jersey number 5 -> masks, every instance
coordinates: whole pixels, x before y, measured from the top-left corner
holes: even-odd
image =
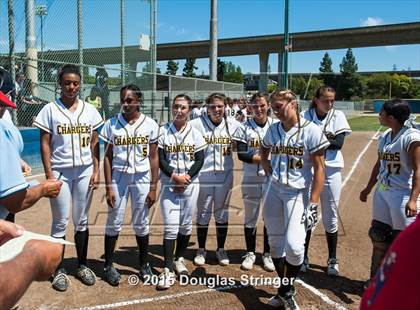
[[[393,174],[398,175],[400,174],[401,164],[397,163],[392,164],[390,163],[388,164],[387,165],[388,174]]]
[[[226,146],[222,146],[222,152],[223,156],[230,156],[231,154],[231,149],[230,145]]]
[[[147,146],[143,146],[142,149],[142,156],[144,157],[148,156],[148,151]]]

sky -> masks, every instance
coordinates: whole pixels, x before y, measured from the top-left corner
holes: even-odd
[[[311,31],[420,21],[420,0],[289,0],[289,33]],[[229,38],[283,33],[284,21],[284,0],[218,0],[218,38]],[[204,40],[209,39],[210,0],[157,0],[157,42],[162,43]],[[120,42],[120,0],[83,0],[83,18],[84,30],[83,43],[85,47],[95,47],[118,46]],[[68,49],[77,47],[76,0],[35,0],[36,4],[46,4],[49,13],[44,20],[44,35],[45,49]],[[392,70],[394,63],[399,70],[406,69],[420,70],[420,44],[414,45],[360,48],[353,50],[360,71],[371,71]],[[145,0],[125,0],[126,45],[138,45],[140,33],[149,34],[150,30],[149,2]],[[319,64],[325,51],[291,53],[289,57],[289,72],[318,72]],[[18,51],[23,49],[25,43],[24,0],[14,0],[16,47]],[[8,52],[7,13],[7,0],[0,0],[0,53]],[[240,66],[243,72],[259,72],[258,55],[246,56],[221,58]],[[332,58],[334,71],[339,71],[339,64],[347,50],[328,51]],[[198,73],[208,73],[208,59],[197,59]],[[272,73],[277,71],[277,54],[271,54],[269,61]],[[36,17],[37,41],[40,47],[40,19]],[[162,71],[166,71],[166,62],[158,62]],[[180,67],[178,74],[182,73],[184,61],[179,59]]]
[[[420,21],[420,0],[289,0],[289,33],[299,32],[400,23]],[[284,32],[284,0],[218,0],[218,38],[224,38],[243,37],[257,35],[279,34]],[[171,0],[159,0],[158,5],[158,32],[157,39],[159,43],[199,40],[209,39],[210,0],[177,1]],[[385,47],[359,48],[353,50],[360,71],[371,71],[392,70],[394,63],[398,69],[420,69],[420,44],[412,45]],[[289,67],[290,72],[318,72],[319,65],[325,51],[291,53]],[[243,72],[259,72],[258,56],[247,56],[222,58],[241,66]],[[333,67],[335,71],[339,71],[339,65],[346,52],[346,49],[328,51],[333,61]],[[277,71],[277,54],[271,54],[269,59],[270,67],[273,72]],[[202,69],[208,73],[208,59],[197,60],[200,74]],[[166,69],[166,64],[162,63],[161,67]]]

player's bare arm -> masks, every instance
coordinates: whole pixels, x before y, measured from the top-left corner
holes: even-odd
[[[7,196],[0,199],[0,204],[6,207],[10,213],[17,213],[22,211],[34,205],[37,201],[43,197],[53,198],[57,197],[60,191],[62,183],[61,181],[53,180],[46,180],[40,184],[31,188],[22,190]]]
[[[270,161],[268,159],[270,153],[270,149],[263,146],[260,147],[261,164],[263,168],[266,175],[268,176],[272,174],[272,169]]]
[[[91,143],[90,147],[91,147],[92,158],[93,164],[93,172],[89,185],[92,190],[96,190],[99,186],[100,177],[99,170],[99,160],[100,156],[99,143],[99,138],[98,131],[94,130],[92,134]]]
[[[325,151],[326,150],[322,149],[310,155],[310,159],[312,163],[314,171],[311,190],[310,202],[313,203],[318,203],[320,195],[322,191],[324,186],[325,172],[325,164],[324,155]]]
[[[150,207],[148,208],[152,207],[156,200],[157,194],[156,195],[158,179],[159,166],[159,162],[157,149],[158,147],[157,143],[154,143],[149,145],[150,149],[150,156],[149,158],[151,170],[151,177],[150,190],[146,198],[146,204]]]
[[[106,195],[107,203],[109,207],[114,208],[116,199],[115,194],[112,189],[112,167],[113,153],[113,149],[112,145],[105,142],[104,149],[105,149],[104,160],[104,173],[106,188]]]
[[[413,180],[412,187],[410,195],[410,198],[405,207],[406,215],[409,217],[415,216],[417,213],[417,200],[420,193],[420,142],[415,141],[411,144],[408,152],[410,160],[411,160],[413,169]]]
[[[45,173],[46,178],[49,179],[53,179],[54,177],[52,173],[51,160],[51,134],[41,129],[40,133],[41,155]]]
[[[10,309],[19,300],[33,280],[40,281],[47,280],[53,272],[61,259],[62,245],[46,241],[36,240],[29,240],[26,244],[21,254],[14,259],[0,265],[1,274],[0,281],[0,289],[2,293],[0,296],[0,309]]]
[[[367,198],[370,193],[372,189],[375,185],[377,181],[377,177],[379,173],[380,164],[379,157],[373,168],[367,185],[366,186],[360,193],[359,199],[363,202],[367,202]]]

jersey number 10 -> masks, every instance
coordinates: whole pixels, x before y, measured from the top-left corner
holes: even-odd
[[[85,147],[89,146],[90,140],[90,136],[84,136],[82,137],[81,138],[81,147]]]

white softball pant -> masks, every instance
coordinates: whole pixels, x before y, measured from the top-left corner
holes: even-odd
[[[52,222],[51,235],[56,238],[63,238],[66,234],[66,229],[68,225],[70,213],[70,208],[72,211],[72,218],[75,231],[86,231],[88,227],[88,214],[91,204],[93,191],[89,188],[90,179],[93,172],[93,165],[85,166],[67,168],[62,168],[52,171],[54,178],[60,178],[63,183],[59,195],[55,198],[51,198],[50,200],[52,215]]]
[[[117,170],[112,170],[112,188],[116,197],[115,205],[113,209],[108,206],[108,216],[105,231],[106,235],[113,236],[118,235],[122,228],[124,221],[126,207],[129,196],[131,197],[131,202],[132,216],[131,223],[136,235],[141,236],[146,236],[149,232],[149,208],[146,206],[145,201],[150,188],[150,180],[149,171],[134,173],[136,174],[122,172]]]
[[[377,186],[373,198],[373,219],[382,222],[391,226],[393,230],[403,230],[410,224],[415,221],[416,217],[406,217],[405,212],[405,206],[409,199],[411,190],[409,188],[405,189],[397,188],[390,188],[385,190],[381,190],[379,185]],[[420,207],[420,198],[417,201],[417,209],[419,213]]]
[[[341,191],[342,183],[341,168],[331,167],[326,167],[325,174],[325,179],[323,191],[321,193],[320,198],[322,215],[322,219],[325,231],[329,233],[334,233],[338,231],[338,209]]]
[[[204,172],[199,174],[199,185],[200,189],[197,202],[197,223],[201,225],[208,225],[210,221],[213,212],[216,223],[227,223],[229,218],[229,203],[230,195],[233,184],[233,170],[229,171],[211,172]]]
[[[264,188],[265,192],[263,200],[263,217],[268,234],[271,256],[274,258],[280,258],[286,256],[286,260],[291,264],[296,266],[302,264],[304,259],[304,248],[306,233],[304,223],[302,223],[302,218],[304,210],[304,190],[295,189],[283,184],[278,183],[277,181],[270,178]]]
[[[261,203],[263,196],[263,185],[267,178],[264,176],[246,176],[244,175],[241,186],[242,196],[244,207],[244,223],[246,228],[256,228],[257,224],[260,213],[261,207]]]
[[[185,235],[191,235],[192,231],[192,218],[196,208],[199,191],[199,185],[197,177],[186,189],[183,193],[176,193],[171,190],[173,185],[166,181],[162,179],[160,206],[164,227],[164,238],[173,240],[177,238],[178,233]]]

